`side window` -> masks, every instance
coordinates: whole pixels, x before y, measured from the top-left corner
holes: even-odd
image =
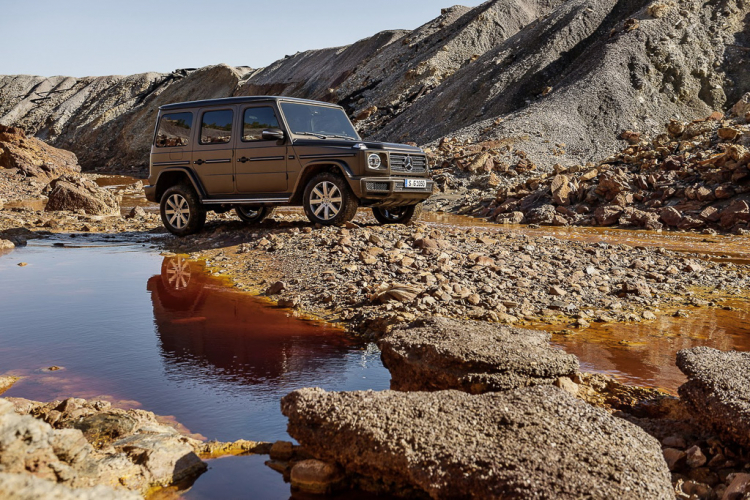
[[[222,144],[229,143],[231,140],[233,117],[233,110],[220,110],[218,111],[208,111],[203,114],[200,137],[200,144]]]
[[[188,145],[193,118],[193,114],[189,112],[181,113],[166,114],[161,117],[155,143],[157,147],[176,147]]]
[[[259,141],[263,140],[262,135],[263,130],[268,129],[276,129],[280,128],[273,108],[269,107],[257,107],[246,109],[244,113],[242,141],[245,142]]]

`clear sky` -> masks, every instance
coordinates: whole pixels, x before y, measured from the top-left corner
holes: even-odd
[[[75,77],[139,73],[149,71],[168,72],[180,68],[193,68],[220,63],[241,66],[261,67],[296,51],[345,45],[387,29],[413,29],[438,16],[441,8],[452,6],[451,0],[245,0],[0,0],[0,74],[66,75]],[[482,0],[458,0],[461,5],[477,6]]]

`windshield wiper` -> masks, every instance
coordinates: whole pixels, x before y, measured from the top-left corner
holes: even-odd
[[[329,137],[327,136],[322,134],[310,132],[295,132],[296,136],[297,135],[314,136],[321,139],[326,139]]]
[[[347,139],[354,140],[358,140],[357,138],[349,136],[341,135],[330,135],[332,136],[327,136],[333,138]]]

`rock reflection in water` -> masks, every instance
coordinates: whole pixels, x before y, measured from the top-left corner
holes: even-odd
[[[248,295],[233,290],[206,273],[201,264],[178,257],[169,257],[164,260],[161,274],[148,280],[148,289],[151,293],[157,335],[169,377],[177,379],[199,379],[203,384],[215,380],[230,384],[260,386],[258,390],[270,390],[269,385],[275,388],[289,384],[294,373],[327,373],[328,367],[341,365],[353,345],[352,341],[332,327],[304,321],[278,313],[269,315],[269,308]]]

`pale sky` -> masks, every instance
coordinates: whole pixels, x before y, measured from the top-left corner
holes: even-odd
[[[107,0],[0,0],[0,74],[29,74],[45,76],[63,75],[75,77],[141,73],[149,71],[168,72],[181,68],[194,68],[220,63],[238,66],[263,67],[276,60],[299,51],[346,45],[384,30],[397,29],[413,29],[438,16],[441,8],[452,6],[451,0],[265,0],[124,0],[115,2]],[[480,4],[482,0],[462,0],[460,4],[472,7]]]

